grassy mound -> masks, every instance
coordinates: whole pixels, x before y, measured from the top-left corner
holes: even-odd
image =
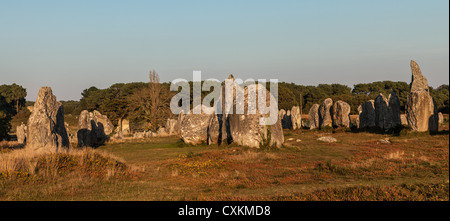
[[[10,151],[0,154],[0,181],[5,182],[17,181],[18,182],[47,182],[59,178],[63,178],[69,176],[74,176],[86,178],[105,178],[124,177],[132,174],[129,167],[114,156],[96,151],[90,148],[76,149],[71,148],[67,150],[56,152],[39,152],[22,149]]]

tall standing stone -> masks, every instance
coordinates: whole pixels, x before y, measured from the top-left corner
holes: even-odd
[[[66,129],[65,130],[63,105],[57,101],[55,96],[53,95],[50,87],[42,87],[39,91],[38,96],[34,105],[33,111],[28,120],[27,127],[27,148],[34,149],[45,149],[55,151],[63,147],[68,148],[69,146],[69,140]]]
[[[389,104],[388,100],[384,97],[384,95],[380,93],[375,99],[374,105],[375,107],[375,126],[382,129],[390,129],[392,126],[392,117],[391,113],[389,109]]]
[[[392,127],[396,127],[402,125],[401,115],[400,110],[400,101],[395,92],[393,91],[392,91],[389,96],[388,100],[389,106],[389,110],[391,115],[392,121]]]
[[[319,123],[321,128],[326,127],[332,127],[332,120],[331,111],[333,104],[333,100],[330,98],[326,98],[320,106],[319,109]]]
[[[343,101],[339,100],[333,104],[332,114],[333,120],[333,126],[338,127],[345,127],[350,128],[350,113],[351,109],[349,104]]]
[[[301,116],[300,107],[298,106],[293,106],[291,110],[291,117],[292,125],[292,129],[297,130],[295,129],[300,129],[302,126],[302,120]]]
[[[438,119],[438,114],[436,106],[434,101],[430,94],[428,85],[427,80],[423,75],[418,65],[415,61],[411,61],[412,79],[410,86],[410,92],[407,97],[406,108],[407,121],[412,130],[417,131],[437,131],[439,126]]]
[[[360,113],[358,118],[359,120],[359,127],[357,127],[363,129],[366,128],[370,128],[375,127],[375,104],[374,106],[375,101],[374,100],[370,100],[365,102],[358,108]]]
[[[210,123],[209,123],[207,131],[208,137],[208,144],[216,144],[221,145],[227,138],[226,126],[223,121],[223,114],[218,114],[214,113],[210,119]]]
[[[238,100],[233,95],[233,106],[237,107],[238,104],[249,108],[244,108],[244,113],[240,114],[233,112],[232,114],[228,114],[227,119],[228,122],[230,135],[233,142],[239,145],[258,148],[259,148],[266,140],[269,146],[281,147],[284,142],[283,128],[281,123],[278,119],[273,125],[260,125],[260,118],[267,118],[270,113],[279,113],[276,105],[270,105],[271,100],[275,100],[274,96],[261,84],[252,84],[242,88],[234,81],[236,93],[241,93],[245,96],[243,100]],[[271,108],[268,114],[262,114],[260,111],[257,102],[255,106],[249,105],[250,94],[256,95],[255,99],[258,101],[258,97],[263,95],[258,94],[258,87],[262,87],[262,91],[265,95],[266,101],[265,106]],[[270,137],[268,136],[270,132]]]
[[[310,129],[315,129],[320,127],[319,114],[319,105],[317,104],[313,104],[311,108],[310,107],[309,115]]]
[[[104,144],[109,138],[107,135],[111,133],[113,129],[113,125],[112,124],[107,117],[103,115],[98,111],[88,112],[87,110],[83,110],[80,114],[79,118],[78,127],[77,137],[78,141],[78,146],[83,147],[89,146],[90,147],[97,147]]]

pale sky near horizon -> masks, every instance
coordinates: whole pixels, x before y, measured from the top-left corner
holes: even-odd
[[[317,85],[321,83],[340,83],[351,87],[355,84],[386,80],[411,82],[410,60],[417,61],[430,85],[434,87],[449,83],[449,0],[351,0],[239,1],[181,1],[44,1],[0,0],[0,85],[16,83],[26,88],[28,93],[27,100],[35,100],[40,86],[51,86],[58,100],[79,100],[83,90],[92,86],[106,88],[115,83],[147,82],[149,70],[155,69],[164,83],[179,78],[192,80],[192,70],[202,70],[202,79],[212,78],[223,80],[230,74],[242,79],[277,79],[281,82],[292,82],[303,85]]]

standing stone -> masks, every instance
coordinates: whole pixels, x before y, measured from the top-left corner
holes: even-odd
[[[279,112],[279,119],[282,119],[286,113],[287,112],[283,109],[280,109]]]
[[[181,136],[181,124],[184,118],[184,112],[182,111],[180,111],[178,115],[177,121],[177,125],[176,130],[178,135]]]
[[[201,114],[192,114],[194,113],[193,109],[190,114],[184,114],[180,113],[179,119],[180,123],[180,136],[183,141],[188,144],[194,144],[192,145],[201,144],[202,142],[206,143],[208,139],[208,127],[212,114],[207,114],[205,110],[209,107],[201,105],[194,108],[201,108]]]
[[[236,94],[240,93],[244,95],[244,100],[237,100],[235,95],[233,97],[233,106],[238,108],[238,104],[246,107],[243,114],[238,114],[233,111],[232,113],[225,116],[226,120],[227,130],[233,142],[239,145],[258,148],[263,144],[267,142],[269,146],[281,147],[284,142],[284,137],[281,122],[277,119],[275,119],[275,123],[271,125],[260,125],[260,118],[268,118],[270,113],[278,113],[278,109],[277,105],[270,105],[271,100],[274,101],[275,99],[271,93],[261,84],[252,84],[242,88],[235,82],[233,77],[231,76],[227,79],[233,79],[232,84],[227,86],[235,85],[233,94]],[[265,102],[266,108],[270,106],[269,113],[265,114],[261,114],[257,102],[255,106],[249,105],[249,99],[250,95],[256,95],[256,101],[259,99],[258,97],[263,95],[258,94],[258,87],[262,87],[262,91],[265,92],[266,104]]]
[[[208,144],[216,144],[221,145],[227,138],[226,126],[223,121],[223,114],[218,114],[214,113],[211,118],[208,127],[207,131],[208,137]]]
[[[63,105],[57,101],[55,96],[53,95],[50,87],[42,87],[39,91],[38,96],[34,105],[33,111],[28,120],[27,127],[27,147],[34,150],[43,148],[48,150],[55,151],[61,148],[69,148],[69,140],[64,123],[64,116]]]
[[[321,128],[326,127],[332,127],[332,120],[331,111],[333,104],[333,100],[330,98],[328,98],[324,100],[324,101],[319,107],[319,123]]]
[[[401,121],[401,125],[408,126],[408,120],[407,122],[406,114],[402,114],[400,115]]]
[[[66,122],[65,121],[65,126],[69,139],[70,144],[77,144],[78,142],[76,132],[75,134],[71,133],[70,127],[69,127],[70,125]]]
[[[300,107],[298,106],[293,106],[291,110],[291,117],[292,125],[292,129],[296,130],[297,129],[301,129],[302,125],[302,120],[301,116]]]
[[[399,99],[394,91],[392,91],[389,96],[388,101],[389,105],[389,109],[392,119],[392,123],[391,127],[395,128],[395,127],[403,125],[402,124],[402,123],[400,111],[400,101]]]
[[[26,142],[27,127],[26,125],[22,123],[21,125],[16,127],[16,132],[17,140],[19,144],[25,144]]]
[[[438,114],[436,106],[434,101],[430,94],[428,85],[427,80],[423,75],[418,65],[415,61],[411,61],[412,79],[410,86],[411,89],[409,95],[407,96],[406,109],[407,121],[412,130],[417,131],[437,131],[439,125],[438,120]]]
[[[390,111],[389,110],[389,104],[387,99],[380,93],[375,99],[375,104],[374,102],[375,110],[375,126],[382,129],[390,129],[392,126],[392,116]]]
[[[121,132],[122,135],[127,135],[131,133],[130,127],[129,120],[122,118],[118,120],[118,128],[117,132]]]
[[[146,138],[150,138],[158,136],[157,135],[157,134],[151,131],[145,131],[144,134],[145,139]]]
[[[329,136],[324,136],[326,137],[321,137],[316,140],[329,143],[333,143],[337,142],[337,139],[333,137]]]
[[[172,135],[168,133],[166,128],[162,127],[161,127],[157,130],[156,135],[158,137],[166,137]],[[145,136],[145,131],[144,133],[144,138]]]
[[[374,104],[375,102],[374,100],[371,100],[367,101],[361,105],[361,108],[358,108],[360,113],[358,118],[359,120],[359,126],[358,128],[362,129],[366,128],[370,128],[375,127],[375,108]]]
[[[109,138],[107,135],[111,133],[113,129],[113,125],[112,124],[107,117],[103,115],[98,111],[88,112],[87,110],[83,110],[80,114],[79,118],[78,127],[77,137],[78,141],[78,146],[83,147],[97,147],[104,144]]]
[[[360,115],[362,112],[362,105],[359,105],[357,109],[358,113],[358,116],[356,118],[356,127],[359,128],[360,128]]]
[[[309,114],[310,130],[315,129],[320,127],[319,114],[319,105],[314,103],[310,109]]]
[[[104,128],[104,132],[106,135],[110,135],[113,131],[114,130],[114,126],[111,121],[110,121],[106,115],[102,115],[99,111],[95,110],[94,109],[93,114],[94,118],[97,124],[102,124],[103,128]]]
[[[349,104],[343,101],[339,100],[333,104],[332,114],[333,120],[333,126],[338,127],[345,127],[350,128],[350,113],[351,109]]]

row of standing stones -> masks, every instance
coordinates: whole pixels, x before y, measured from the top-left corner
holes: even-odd
[[[439,125],[443,120],[442,113],[438,113],[436,104],[429,92],[429,88],[427,80],[423,75],[418,65],[415,61],[411,61],[412,78],[410,86],[410,92],[407,97],[406,108],[406,116],[400,114],[400,101],[396,94],[392,91],[387,99],[382,93],[373,100],[367,101],[358,107],[359,116],[356,120],[356,127],[361,129],[374,128],[379,128],[386,131],[390,129],[395,128],[401,125],[407,125],[414,131],[424,132],[425,131],[438,131]],[[330,126],[340,126],[351,127],[351,122],[349,116],[350,110],[350,106],[346,103],[342,101],[338,101],[333,104],[332,99],[328,98],[321,105],[315,104],[311,107],[309,114],[310,129],[320,128]]]
[[[259,147],[266,144],[272,146],[280,147],[284,142],[284,137],[280,121],[270,126],[260,125],[259,121],[261,117],[268,117],[268,114],[260,114],[257,109],[255,114],[248,114],[249,109],[245,109],[245,114],[219,114],[215,109],[204,112],[209,107],[203,106],[197,106],[202,114],[179,114],[177,119],[168,119],[166,125],[155,132],[148,131],[135,133],[132,138],[161,137],[177,135],[186,143],[191,144],[207,143],[212,144],[221,144],[224,140],[230,143],[232,142],[242,146]],[[56,150],[69,147],[72,142],[81,147],[89,146],[96,147],[105,143],[114,130],[114,126],[108,118],[97,111],[89,112],[85,110],[80,113],[77,133],[73,135],[68,134],[67,126],[64,121],[64,113],[62,104],[56,100],[50,87],[42,87],[39,92],[31,115],[26,125],[17,126],[17,137],[19,142],[26,143],[27,148],[34,149],[47,149]],[[248,86],[244,88],[239,86],[230,75],[235,91],[246,94],[244,103],[248,103],[248,93],[255,93],[260,85]],[[125,135],[130,133],[128,120],[119,120],[119,125],[112,139],[120,139]],[[266,104],[270,104],[270,100],[275,98],[269,91],[263,88],[266,92]],[[234,106],[239,102],[234,99]],[[272,113],[279,110],[270,110]],[[223,97],[218,102],[222,103]]]
[[[300,108],[296,105],[290,110],[269,110],[278,112],[277,122],[269,126],[259,124],[261,117],[268,117],[268,114],[261,114],[257,107],[253,110],[246,108],[243,115],[225,111],[224,97],[220,97],[213,108],[200,105],[189,111],[194,112],[198,107],[201,114],[178,114],[178,119],[168,119],[166,125],[155,132],[148,131],[135,133],[133,138],[160,137],[177,135],[186,143],[194,145],[204,143],[210,144],[235,143],[239,145],[258,148],[264,145],[280,147],[284,144],[283,128],[288,129],[298,129],[302,127],[302,122]],[[114,130],[114,126],[108,118],[97,111],[89,112],[85,110],[80,113],[77,134],[69,136],[64,122],[63,105],[57,101],[50,87],[41,87],[31,115],[26,125],[17,126],[17,135],[19,143],[27,143],[27,148],[36,149],[50,149],[69,148],[71,141],[79,146],[90,146],[94,147],[104,144]],[[356,122],[357,128],[367,128],[376,127],[387,130],[406,123],[413,131],[437,131],[442,115],[438,112],[434,101],[430,94],[427,81],[416,62],[411,61],[412,78],[410,86],[411,90],[407,98],[406,109],[406,119],[402,119],[400,112],[400,103],[397,95],[392,91],[387,99],[381,94],[374,100],[369,100],[358,107],[359,115]],[[309,114],[310,129],[329,127],[351,127],[350,114],[350,105],[343,101],[335,101],[328,98],[321,104],[314,104],[311,108]],[[249,94],[256,94],[258,87],[262,87],[266,93],[266,105],[270,107],[270,100],[275,98],[262,84],[249,85],[243,88],[234,81],[234,77],[230,74],[228,83],[233,87],[233,94],[244,93],[244,100],[240,101],[233,97],[233,107],[240,104],[247,108]],[[130,132],[129,123],[126,119],[121,119],[113,139],[119,139]],[[223,95],[226,89],[222,86]]]

